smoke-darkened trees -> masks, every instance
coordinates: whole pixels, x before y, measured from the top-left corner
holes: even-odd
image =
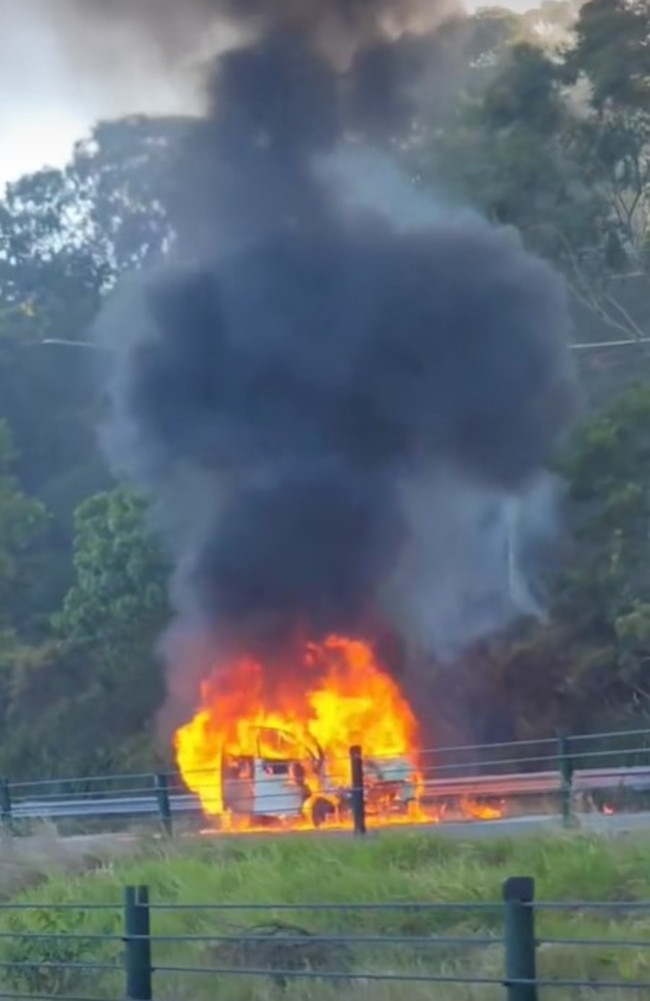
[[[156,745],[154,715],[164,693],[154,642],[167,618],[164,562],[147,530],[142,501],[113,483],[96,445],[95,427],[102,405],[96,394],[98,359],[88,351],[41,345],[46,338],[84,340],[90,323],[117,276],[154,260],[175,239],[167,219],[178,195],[171,166],[188,127],[179,119],[135,119],[102,124],[77,149],[69,168],[22,178],[9,188],[0,209],[0,769],[18,775],[150,766]],[[650,336],[650,73],[648,4],[590,0],[571,28],[571,3],[546,5],[543,14],[524,18],[492,11],[470,20],[463,47],[462,84],[442,113],[420,123],[399,154],[420,183],[469,200],[493,220],[518,226],[528,244],[561,265],[573,287],[578,339]],[[563,471],[569,485],[566,562],[551,591],[551,619],[546,625],[525,624],[467,654],[466,677],[480,673],[476,705],[494,695],[494,712],[508,702],[507,733],[547,732],[560,721],[583,728],[650,713],[650,553],[647,526],[650,515],[650,381],[630,390],[580,426],[564,458]],[[589,397],[650,375],[641,346],[581,355],[582,381]]]

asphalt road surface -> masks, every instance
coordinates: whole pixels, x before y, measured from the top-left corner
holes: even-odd
[[[488,821],[449,822],[439,824],[408,826],[370,830],[368,837],[380,837],[384,834],[399,831],[427,832],[437,836],[452,838],[459,841],[529,837],[562,833],[563,829],[559,818],[555,816],[530,816]],[[612,815],[588,814],[580,816],[574,830],[578,833],[593,833],[608,837],[624,837],[650,833],[650,813],[629,814],[621,813]],[[135,850],[141,841],[141,836],[129,833],[105,833],[89,835],[76,835],[60,839],[73,854],[89,852],[113,854],[118,846],[121,854],[130,852],[130,844]],[[287,832],[275,837],[355,837],[350,830],[331,830],[318,832]],[[204,830],[201,836],[218,839],[235,838],[241,841],[259,837],[269,838],[275,835],[267,833],[235,834],[222,834],[216,831]],[[178,835],[180,842],[185,838],[194,840],[200,835],[187,833]]]

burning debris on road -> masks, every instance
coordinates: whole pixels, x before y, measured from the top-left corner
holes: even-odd
[[[427,198],[385,166],[386,153],[409,130],[425,81],[433,81],[440,50],[435,31],[456,9],[448,2],[321,0],[194,1],[186,16],[231,19],[240,32],[240,43],[216,61],[209,78],[210,109],[188,129],[186,148],[179,152],[176,244],[163,269],[116,293],[98,328],[115,357],[104,442],[117,471],[146,491],[176,563],[171,592],[177,614],[163,645],[168,667],[169,708],[181,770],[210,815],[241,809],[242,795],[256,796],[258,769],[279,778],[279,795],[299,794],[299,812],[318,822],[340,806],[348,780],[339,770],[351,743],[362,743],[367,759],[391,759],[401,778],[378,777],[378,795],[389,812],[417,781],[418,726],[389,661],[379,664],[378,639],[391,634],[430,652],[460,646],[483,630],[496,627],[528,600],[525,586],[513,587],[512,510],[526,523],[527,501],[568,420],[572,395],[566,341],[568,323],[563,282],[547,265],[526,253],[516,235]],[[154,3],[150,29],[157,38],[170,15],[170,38],[177,38],[180,5]],[[436,612],[441,596],[454,603],[454,622]],[[126,4],[115,3],[115,15],[128,19]],[[138,13],[135,37],[147,29]]]

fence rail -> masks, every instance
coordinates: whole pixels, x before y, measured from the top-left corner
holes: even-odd
[[[428,809],[442,813],[449,807],[472,800],[516,803],[521,813],[543,802],[543,813],[555,809],[566,825],[571,824],[578,801],[590,799],[596,808],[627,801],[650,807],[650,730],[637,730],[570,736],[561,733],[552,738],[488,745],[458,746],[420,751],[418,764],[419,782],[418,802]],[[23,823],[40,819],[81,823],[92,821],[107,825],[121,820],[137,819],[158,822],[166,834],[171,836],[176,818],[198,818],[205,812],[198,797],[188,789],[178,772],[160,772],[15,782],[0,778],[0,823],[8,830],[16,830]],[[363,834],[372,821],[367,804],[368,778],[364,776],[364,757],[362,748],[351,748],[347,758],[329,763],[346,776],[347,827]],[[257,799],[268,804],[271,814],[276,793],[261,792]],[[194,778],[205,778],[209,787],[212,771],[196,772]]]
[[[0,935],[0,998],[57,998],[61,1001],[105,1001],[109,998],[145,1001],[174,997],[221,998],[229,981],[265,982],[268,987],[281,988],[294,981],[337,985],[352,998],[367,997],[370,984],[430,986],[432,998],[448,997],[435,992],[438,987],[460,985],[490,989],[489,997],[501,1001],[537,1001],[550,997],[585,997],[570,991],[601,991],[604,1001],[610,1001],[612,990],[635,992],[640,999],[650,997],[650,981],[631,975],[598,980],[563,973],[553,976],[537,967],[541,947],[552,945],[570,948],[572,952],[601,946],[648,950],[650,942],[641,938],[619,939],[610,934],[599,938],[546,936],[538,930],[538,918],[554,910],[581,916],[589,909],[650,914],[650,902],[536,902],[534,880],[515,875],[503,882],[502,900],[488,903],[398,902],[387,904],[262,904],[176,903],[153,898],[147,886],[126,886],[120,915],[119,905],[94,905],[112,922],[113,932],[104,934],[62,930],[57,915],[83,914],[89,909],[83,904],[28,905],[47,930],[33,931],[31,923],[17,928],[18,905],[0,905],[0,927],[14,926]],[[181,911],[194,919],[207,912],[215,928],[207,932],[182,934],[165,931],[169,916]],[[466,927],[462,933],[439,932],[440,922],[462,914]],[[354,926],[362,917],[375,923],[376,930],[360,933]],[[323,917],[350,930],[322,930]],[[489,933],[469,930],[472,922],[489,924]],[[293,915],[291,924],[282,916]]]

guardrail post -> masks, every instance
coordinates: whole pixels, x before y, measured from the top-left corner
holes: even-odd
[[[353,815],[354,833],[358,835],[364,835],[366,831],[364,776],[362,747],[356,745],[350,748],[351,786],[351,802]]]
[[[565,731],[560,730],[557,734],[558,746],[558,765],[560,776],[560,801],[562,821],[563,825],[568,828],[572,825],[573,818],[572,809],[572,798],[573,762],[570,754],[569,739]]]
[[[172,837],[173,831],[173,825],[168,780],[167,775],[161,773],[155,776],[155,782],[159,814],[162,827],[164,834],[168,837]]]
[[[13,825],[12,805],[10,785],[8,780],[4,778],[0,778],[0,823],[3,829],[6,833],[13,834],[14,830]]]
[[[536,966],[536,952],[534,898],[534,880],[529,877],[511,877],[503,883],[503,897],[505,908],[505,983],[508,1001],[538,1001]]]
[[[130,886],[125,888],[124,905],[124,940],[125,946],[124,961],[126,984],[126,1001],[152,1001],[152,974],[150,924],[149,892],[147,886]]]

